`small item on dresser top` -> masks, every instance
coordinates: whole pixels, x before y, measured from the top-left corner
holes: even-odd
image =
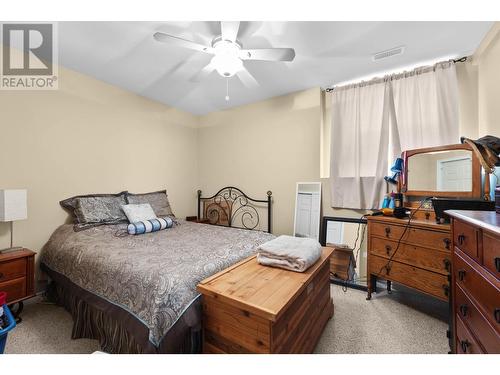
[[[403,194],[401,193],[395,193],[394,196],[394,211],[393,215],[397,218],[403,218],[407,216],[406,208],[403,205]]]
[[[130,223],[134,223],[142,221],[148,221],[146,220],[156,219],[157,217],[150,204],[148,202],[143,204],[132,204],[122,205],[122,209]]]
[[[401,174],[403,170],[403,164],[404,162],[402,158],[398,157],[391,168],[391,172],[393,172],[393,176],[385,176],[384,179],[387,182],[394,185],[397,185],[399,181],[399,177]]]
[[[259,264],[267,266],[277,267],[297,272],[304,272],[320,258],[321,254],[321,245],[317,240],[309,238],[295,237],[282,235],[259,246],[257,257]]]
[[[128,234],[133,235],[137,235],[147,233],[154,232],[166,229],[173,227],[174,223],[173,219],[167,216],[163,218],[157,218],[128,224],[127,230]]]

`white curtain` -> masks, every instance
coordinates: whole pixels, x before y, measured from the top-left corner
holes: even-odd
[[[383,79],[339,88],[332,92],[331,165],[330,175],[332,207],[339,207],[357,209],[378,208],[385,192],[386,183],[383,178],[388,172],[390,163],[406,149],[435,146],[459,142],[458,127],[458,87],[454,63],[439,63],[430,68],[419,69],[397,75],[388,76]]]
[[[458,86],[455,65],[452,61],[438,64],[431,69],[421,69],[395,76],[392,80],[394,103],[401,146],[402,150],[436,146],[459,143]]]
[[[336,91],[332,94],[331,166],[330,172],[332,207],[359,208],[366,209],[378,206],[381,198],[380,194],[385,183],[383,177],[387,171],[389,147],[389,138],[391,127],[394,123],[394,109],[390,81],[362,86],[345,87]]]

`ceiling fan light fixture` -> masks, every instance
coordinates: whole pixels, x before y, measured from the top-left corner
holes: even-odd
[[[224,77],[231,77],[235,75],[239,71],[243,69],[243,64],[242,60],[237,57],[224,54],[217,54],[212,58],[211,63],[219,74]]]

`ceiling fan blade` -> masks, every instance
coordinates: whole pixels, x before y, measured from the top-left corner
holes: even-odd
[[[251,75],[249,71],[244,68],[236,73],[238,77],[247,88],[255,88],[259,86],[259,85],[255,78]]]
[[[204,45],[171,35],[161,32],[156,32],[153,36],[155,40],[165,43],[169,44],[202,52],[213,53],[213,48],[208,46],[204,46]]]
[[[293,61],[295,57],[295,50],[292,48],[267,48],[265,49],[244,49],[240,51],[240,58],[243,60],[253,60],[276,61]]]
[[[239,21],[221,21],[221,31],[222,39],[224,40],[228,40],[232,42],[236,41],[239,29],[240,23]]]
[[[191,82],[199,82],[206,78],[207,77],[215,70],[215,66],[211,63],[210,63],[207,65],[201,70],[193,76],[190,79]]]

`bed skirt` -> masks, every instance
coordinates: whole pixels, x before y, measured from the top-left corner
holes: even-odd
[[[132,314],[126,310],[76,285],[63,275],[52,270],[42,263],[41,268],[51,279],[48,289],[47,294],[50,299],[63,307],[72,315],[73,321],[72,339],[84,338],[95,339],[99,341],[102,351],[115,354],[156,353],[172,354],[189,353],[201,353],[202,345],[201,314],[200,296],[192,303],[162,339],[158,347],[149,341],[149,328]]]

